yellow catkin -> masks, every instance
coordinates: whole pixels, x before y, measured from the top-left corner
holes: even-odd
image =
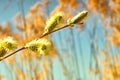
[[[83,22],[88,15],[88,11],[83,11],[79,13],[71,19],[68,19],[67,22],[68,25],[73,26],[75,24],[83,23]]]
[[[16,48],[17,48],[17,44],[15,40],[14,41],[12,37],[6,37],[8,38],[1,39],[0,42],[0,57],[1,57],[5,56],[7,52]]]
[[[51,49],[52,45],[51,41],[50,41],[46,39],[36,39],[38,40],[34,40],[26,44],[25,46],[27,49],[40,54],[43,55],[44,55],[48,54]]]
[[[50,32],[59,27],[61,23],[62,23],[64,19],[63,18],[64,14],[61,12],[59,12],[57,13],[50,17],[51,18],[46,21],[46,25],[44,29],[44,33],[43,34],[49,33]]]
[[[17,43],[12,37],[8,37],[4,39],[3,38],[3,43],[4,47],[8,49],[8,50],[12,50],[16,48],[17,48]]]

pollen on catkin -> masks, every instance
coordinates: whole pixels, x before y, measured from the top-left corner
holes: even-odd
[[[53,15],[46,21],[46,25],[44,29],[44,33],[43,34],[49,33],[50,32],[57,28],[61,25],[64,20],[63,18],[64,14],[61,12],[59,12]]]
[[[42,55],[47,55],[51,49],[52,48],[52,44],[51,41],[50,41],[46,39],[36,39],[38,40],[34,40],[30,42],[25,45],[25,49],[26,47],[27,49]]]
[[[71,26],[75,26],[73,25],[76,24],[83,23],[83,22],[88,15],[88,11],[83,11],[79,13],[71,19],[69,19],[67,20],[67,24]]]
[[[9,51],[14,49],[17,48],[17,43],[12,37],[8,37],[3,39],[3,43],[4,47],[8,49]]]
[[[14,49],[17,48],[17,44],[15,40],[14,41],[12,37],[6,37],[8,38],[0,39],[0,57],[1,57],[5,56],[8,51],[9,53],[9,51]]]

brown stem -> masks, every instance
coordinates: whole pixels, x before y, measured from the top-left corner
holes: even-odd
[[[27,48],[23,47],[19,49],[6,56],[2,58],[0,58],[0,62],[1,61],[7,58],[20,51],[25,49]]]
[[[42,38],[50,34],[60,30],[68,27],[70,25],[66,25],[62,27],[55,30],[48,33],[44,34],[38,38]]]
[[[10,54],[2,58],[0,58],[0,62],[1,61],[7,58],[20,51],[25,49],[27,48],[23,47],[19,49],[18,49]],[[60,30],[68,27],[70,25],[66,25],[53,31],[45,34],[39,37],[40,38],[42,38],[52,33]]]

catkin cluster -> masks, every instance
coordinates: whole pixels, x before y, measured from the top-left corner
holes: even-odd
[[[46,39],[36,39],[38,40],[34,40],[30,42],[25,45],[25,49],[26,47],[27,49],[40,54],[43,55],[44,55],[48,54],[51,49],[52,46],[50,45],[52,45],[50,41]],[[53,31],[60,26],[60,23],[61,25],[64,19],[64,14],[61,12],[59,12],[55,14],[49,18],[46,22],[46,26],[45,26],[43,35],[46,34],[48,34]],[[79,13],[76,15],[76,16],[71,19],[70,18],[67,22],[67,25],[72,26],[75,24],[82,23],[85,18],[87,17],[88,13],[87,11],[83,11]]]
[[[42,34],[46,34],[49,33],[53,31],[60,26],[60,23],[61,25],[63,21],[64,23],[64,16],[65,14],[61,12],[59,12],[57,13],[52,16],[46,21],[46,25],[44,29],[44,33]],[[83,23],[83,22],[87,16],[88,14],[88,12],[87,11],[83,11],[79,13],[71,19],[68,19],[67,21],[67,25],[72,26],[74,26],[74,24],[79,24]]]
[[[27,43],[27,44],[22,48],[27,49],[34,52],[38,53],[42,55],[47,55],[51,49],[52,47],[52,42],[46,39],[37,39],[32,41]],[[57,28],[59,28],[60,24],[62,24],[62,23],[64,19],[64,14],[61,12],[59,12],[57,13],[52,16],[46,21],[46,25],[44,29],[43,35],[46,35],[47,33],[47,35],[53,31]],[[15,40],[11,37],[8,37],[2,40],[1,38],[0,43],[0,57],[3,57],[7,52],[16,48],[17,48],[17,44]],[[67,26],[74,26],[74,24],[82,23],[85,18],[87,17],[88,13],[87,11],[83,11],[79,13],[71,19],[68,19],[67,22]],[[13,54],[21,50],[21,49],[18,50],[12,53]],[[45,36],[43,36],[41,36],[43,37]]]
[[[8,52],[11,50],[15,50],[13,49],[17,48],[17,42],[11,37],[6,37],[8,38],[1,39],[0,42],[0,57],[2,57]]]

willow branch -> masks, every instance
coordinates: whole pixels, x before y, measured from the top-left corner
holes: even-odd
[[[26,49],[27,48],[23,47],[21,48],[20,48],[15,51],[4,57],[0,58],[0,62],[1,61],[17,53],[18,52]],[[68,25],[66,25],[53,31],[45,34],[39,37],[40,38],[42,38],[50,34],[60,30],[66,28],[70,26]]]

